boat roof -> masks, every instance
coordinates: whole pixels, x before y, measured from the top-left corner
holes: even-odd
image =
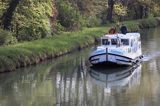
[[[125,34],[117,33],[115,34],[107,34],[102,37],[102,38],[106,39],[104,38],[117,38],[118,37],[122,39],[124,38],[125,39],[137,38],[141,36],[140,35],[139,33],[129,33]]]

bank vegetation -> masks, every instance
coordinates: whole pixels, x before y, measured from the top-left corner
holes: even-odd
[[[38,40],[34,40],[34,41],[18,43],[13,45],[9,45],[1,46],[0,49],[0,72],[4,72],[13,71],[17,69],[18,68],[36,64],[44,60],[58,57],[65,54],[72,52],[76,50],[81,50],[81,49],[86,47],[97,42],[98,41],[97,39],[107,33],[109,28],[115,24],[111,24],[110,26],[105,26],[90,28],[84,28],[83,30],[74,32],[64,32],[60,34],[50,38],[46,38]],[[146,28],[155,27],[159,25],[160,25],[160,20],[156,18],[152,18],[152,19],[139,20],[133,21],[126,21],[124,22],[130,31],[136,31],[140,29],[141,28]]]

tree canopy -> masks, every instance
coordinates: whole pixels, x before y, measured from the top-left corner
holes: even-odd
[[[0,0],[0,28],[9,31],[11,31],[13,35],[14,36],[19,40],[32,40],[41,38],[48,37],[60,31],[70,31],[79,30],[83,28],[84,27],[91,27],[100,25],[105,24],[109,22],[121,21],[125,20],[140,19],[150,17],[159,16],[160,14],[160,1],[158,0]]]

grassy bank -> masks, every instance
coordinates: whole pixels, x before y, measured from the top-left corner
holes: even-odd
[[[71,52],[75,50],[81,49],[90,45],[94,43],[96,38],[98,38],[106,33],[110,27],[108,26],[101,26],[103,27],[89,28],[83,29],[82,31],[74,32],[65,32],[51,38],[38,40],[29,42],[18,43],[18,44],[0,47],[0,72],[12,71],[15,70],[20,67],[24,67],[28,65],[35,64],[36,64],[46,59],[57,57],[67,53]],[[158,19],[145,19],[147,20],[126,21],[125,23],[128,27],[129,30],[135,31],[139,29],[140,28],[144,28],[155,27],[160,24],[159,23]]]

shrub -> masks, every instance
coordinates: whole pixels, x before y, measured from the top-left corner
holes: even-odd
[[[56,15],[56,10],[54,5],[53,0],[33,0],[23,0],[25,1],[21,1],[17,7],[14,13],[12,23],[12,30],[18,35],[16,35],[18,40],[33,40],[41,38],[43,38],[51,36],[51,30],[52,24],[53,26],[55,21]]]
[[[158,24],[158,20],[155,19],[157,18],[150,18],[148,19],[143,19],[139,21],[139,26],[141,29],[146,28],[156,27]]]
[[[51,35],[46,29],[42,27],[38,27],[33,25],[28,26],[30,27],[23,27],[19,32],[17,36],[17,39],[20,41],[26,40],[31,41],[29,40],[34,40],[47,37],[47,36]]]
[[[87,19],[87,23],[86,21],[87,25],[85,26],[90,27],[99,26],[101,24],[101,20],[95,17],[90,17]]]
[[[55,24],[55,26],[52,30],[53,34],[56,34],[60,33],[60,32],[65,30],[63,26],[57,21]]]
[[[74,30],[81,29],[83,24],[83,17],[77,9],[73,7],[70,3],[69,3],[61,0],[57,2],[57,9],[59,13],[58,16],[59,23],[68,30]]]
[[[140,30],[139,26],[139,22],[137,21],[127,21],[129,22],[124,22],[124,23],[127,27],[129,32],[136,32]]]
[[[4,30],[0,29],[0,45],[5,45],[17,43],[17,41],[16,37],[13,36],[11,32]]]

